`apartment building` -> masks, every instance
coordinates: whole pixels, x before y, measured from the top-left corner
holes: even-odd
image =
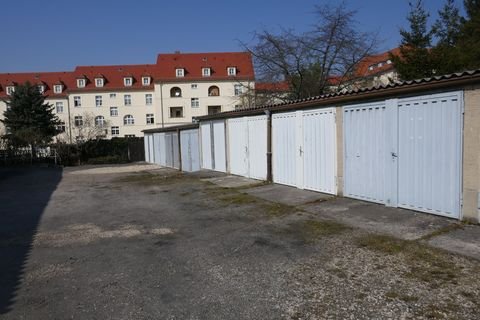
[[[242,52],[216,53],[183,53],[178,52],[171,54],[159,54],[156,64],[100,66],[78,66],[71,72],[8,73],[0,74],[0,118],[8,107],[8,99],[16,86],[27,81],[38,86],[40,92],[44,94],[47,102],[55,107],[55,112],[62,122],[62,132],[56,139],[70,142],[98,137],[107,138],[116,137],[143,136],[142,130],[151,128],[172,126],[191,122],[194,117],[241,108],[244,93],[254,86],[254,73],[251,54]],[[0,128],[1,135],[5,128]]]

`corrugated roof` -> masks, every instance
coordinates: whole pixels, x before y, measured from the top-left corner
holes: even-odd
[[[197,123],[188,123],[190,124],[180,125],[174,126],[161,128],[157,128],[142,130],[142,132],[146,133],[150,133],[169,132],[173,131],[182,130],[195,129],[199,127],[199,124]]]
[[[480,82],[480,69],[461,72],[408,81],[399,81],[395,83],[384,85],[333,93],[296,100],[289,101],[284,103],[261,106],[219,113],[212,115],[198,117],[197,119],[204,120],[240,116],[251,114],[260,113],[266,110],[272,111],[293,109],[322,104],[323,105],[346,101],[372,99],[399,94],[405,95],[406,94],[449,87],[453,87],[461,85]]]

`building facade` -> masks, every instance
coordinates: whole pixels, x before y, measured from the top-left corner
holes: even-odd
[[[142,130],[159,127],[165,127],[188,123],[195,117],[241,108],[244,93],[254,86],[254,73],[251,54],[242,52],[216,53],[183,53],[177,52],[173,54],[158,54],[157,64],[101,66],[79,66],[70,72],[23,73],[8,73],[0,74],[0,118],[8,107],[8,100],[15,87],[26,82],[37,85],[46,98],[46,102],[54,106],[54,111],[62,122],[60,129],[64,131],[55,138],[67,142],[72,142],[97,138],[143,136]],[[0,127],[0,134],[4,133],[7,128]]]

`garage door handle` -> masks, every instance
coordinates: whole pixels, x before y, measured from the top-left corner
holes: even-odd
[[[299,156],[302,156],[303,152],[302,147],[299,147]]]
[[[392,159],[393,158],[397,158],[398,156],[395,152],[391,152]]]

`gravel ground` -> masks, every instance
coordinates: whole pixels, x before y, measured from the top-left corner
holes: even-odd
[[[386,236],[373,234],[317,217],[296,207],[268,202],[243,193],[243,189],[225,189],[194,177],[163,169],[145,172],[153,167],[124,166],[67,170],[59,175],[47,168],[9,175],[0,182],[0,201],[7,203],[0,227],[0,255],[4,258],[0,265],[0,318],[9,319],[477,319],[480,305],[480,262],[434,249],[416,241],[402,241]],[[17,197],[20,191],[29,193],[29,197]],[[34,223],[26,224],[26,217],[34,217]]]

